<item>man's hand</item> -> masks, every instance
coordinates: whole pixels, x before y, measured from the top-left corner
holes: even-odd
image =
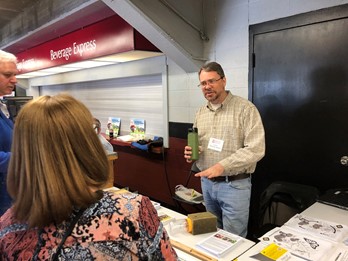
[[[191,158],[192,152],[192,148],[189,146],[185,146],[184,153],[184,157],[186,160],[186,162],[190,163],[192,162]]]
[[[195,174],[195,177],[201,177],[212,178],[220,176],[224,172],[224,168],[223,167],[219,162],[211,167],[205,170]]]

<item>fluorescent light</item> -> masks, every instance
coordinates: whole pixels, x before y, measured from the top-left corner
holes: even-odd
[[[54,67],[46,69],[44,69],[36,72],[45,73],[59,73],[71,71],[72,68],[66,68],[62,66],[58,66],[60,67]],[[78,67],[77,69],[79,69]]]
[[[60,67],[67,68],[77,68],[81,69],[90,68],[101,66],[114,64],[114,62],[104,62],[100,61],[88,60],[89,61],[84,61],[71,64],[64,65]]]
[[[73,71],[89,68],[91,68],[108,65],[137,60],[163,55],[164,54],[160,52],[140,51],[131,51],[128,52],[107,56],[85,61],[74,63],[64,65],[45,69],[40,70],[33,72],[26,73],[17,75],[16,78],[21,79],[39,77],[56,74]]]
[[[130,52],[126,52],[112,55],[104,57],[94,59],[94,61],[111,61],[115,63],[116,62],[125,62],[137,60],[163,55],[164,54],[159,52],[141,51],[128,51]]]
[[[19,79],[25,78],[29,78],[38,77],[50,75],[54,74],[56,73],[51,73],[38,71],[34,71],[36,72],[32,72],[18,75],[15,77]]]

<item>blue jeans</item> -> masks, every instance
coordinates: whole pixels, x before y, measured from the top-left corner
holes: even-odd
[[[214,182],[206,178],[201,178],[201,183],[205,206],[207,211],[208,211],[217,216],[217,226],[231,233],[246,237],[248,224],[251,190],[251,178],[242,179],[229,182]]]

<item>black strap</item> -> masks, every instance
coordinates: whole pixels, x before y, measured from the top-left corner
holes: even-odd
[[[53,261],[57,261],[58,259],[59,254],[67,238],[71,233],[79,219],[83,213],[85,209],[81,209],[76,215],[70,224],[63,237],[59,245],[58,246],[56,251],[53,255],[51,260]]]

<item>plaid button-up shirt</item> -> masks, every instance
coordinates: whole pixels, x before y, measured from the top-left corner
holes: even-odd
[[[200,170],[204,170],[212,166],[217,163],[221,164],[225,170],[222,176],[236,175],[242,173],[254,173],[257,162],[265,155],[265,133],[260,115],[254,104],[243,98],[233,95],[227,90],[228,94],[221,106],[215,110],[211,107],[210,103],[202,107],[197,111],[194,126],[198,128],[199,141],[199,145],[203,147],[197,165]],[[223,141],[222,152],[207,148],[211,138],[219,139]]]

